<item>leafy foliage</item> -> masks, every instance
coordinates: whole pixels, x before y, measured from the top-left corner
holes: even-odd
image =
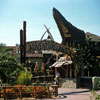
[[[97,89],[100,89],[100,78],[97,84]]]
[[[85,46],[83,49],[83,59],[84,57],[83,61],[84,65],[84,69],[88,71],[91,76],[97,75],[96,76],[100,75],[100,71],[99,73],[100,67],[100,63],[98,58],[97,60],[97,56],[100,55],[99,52],[100,48],[98,44],[100,44],[96,42],[92,42],[91,39],[86,39]]]
[[[97,96],[96,96],[95,100],[100,100],[100,95],[99,95]]]
[[[24,70],[26,71],[21,71],[19,74],[17,81],[17,84],[28,85],[32,84],[31,83],[32,74],[29,73],[27,69]]]
[[[90,100],[100,100],[100,94],[99,96],[96,92],[92,90],[91,93]]]
[[[78,46],[76,50],[73,50],[72,48],[71,55],[73,62],[78,74],[81,73],[79,74],[85,74],[83,73],[82,73],[84,69],[85,73],[86,77],[87,76],[91,75],[89,76],[95,76],[93,75],[99,76],[100,74],[100,59],[97,58],[97,56],[100,56],[100,52],[99,54],[100,50],[100,45],[99,47],[100,44],[98,42],[94,42],[90,40],[92,39],[86,39],[85,42],[84,46],[82,46],[78,44]]]
[[[17,72],[18,73],[21,71],[19,70],[24,70],[24,67],[20,64],[18,64],[14,58],[13,58],[11,54],[12,50],[13,49],[5,49],[4,46],[0,45],[0,79],[1,79],[3,83],[9,83],[9,81],[10,77],[15,76]]]

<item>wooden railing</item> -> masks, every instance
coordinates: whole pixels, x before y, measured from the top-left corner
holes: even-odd
[[[0,98],[4,98],[4,100],[11,99],[15,99],[13,98],[18,99],[19,97],[19,99],[31,97],[32,98],[48,98],[57,97],[58,95],[58,86],[56,85],[52,85],[48,86],[18,86],[20,87],[16,86],[18,87],[14,86],[1,86],[0,88],[2,88],[1,92],[0,93],[1,97]]]

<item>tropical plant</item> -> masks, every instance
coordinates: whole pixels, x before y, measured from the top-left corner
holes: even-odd
[[[4,46],[0,45],[0,79],[1,79],[3,83],[8,83],[9,85],[10,79],[12,76],[16,76],[17,75],[15,74],[20,72],[20,70],[24,70],[24,67],[20,64],[15,61],[17,60],[13,58],[11,53],[12,51],[12,49],[5,49]]]
[[[95,99],[96,100],[100,100],[100,95],[97,95]]]
[[[32,84],[31,83],[32,74],[28,72],[27,68],[25,68],[25,70],[20,72],[18,77],[17,80],[17,84],[28,85]]]
[[[71,55],[75,57],[72,57],[75,65],[77,69],[77,71],[81,72],[82,71],[83,72],[84,69],[85,73],[86,76],[95,76],[93,75],[98,76],[100,75],[100,70],[99,72],[100,68],[100,59],[99,59],[96,57],[100,55],[99,51],[100,49],[100,48],[98,43],[96,42],[91,41],[91,39],[86,39],[85,42],[84,46],[82,46],[78,45],[78,46],[75,53],[74,53],[72,50]],[[85,74],[83,73],[81,73],[83,74]]]
[[[84,64],[84,67],[85,65],[84,69],[87,70],[88,74],[89,77],[89,75],[94,76],[95,75],[96,76],[100,75],[99,69],[100,71],[99,61],[98,60],[100,59],[96,59],[98,58],[96,57],[100,55],[99,52],[100,48],[97,42],[90,41],[92,40],[90,39],[86,39],[84,50],[84,56],[83,54],[84,62],[83,60]]]
[[[100,89],[100,78],[97,84],[97,89]]]
[[[91,93],[90,100],[100,100],[100,94],[99,96],[96,92],[92,90]]]

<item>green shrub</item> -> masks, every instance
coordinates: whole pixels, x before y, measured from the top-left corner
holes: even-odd
[[[97,84],[97,89],[100,89],[100,78]]]
[[[0,78],[2,82],[3,83],[12,84],[11,80],[10,82],[11,77],[16,77],[16,73],[20,74],[18,73],[23,70],[24,70],[24,66],[20,64],[18,64],[20,63],[15,60],[17,59],[14,59],[13,55],[12,57],[13,49],[11,48],[8,49],[8,47],[6,50],[3,44],[0,44]]]
[[[97,94],[95,90],[94,92],[92,89],[91,93],[90,100],[100,100],[100,95]]]
[[[99,95],[97,96],[96,96],[95,100],[100,100],[100,95]]]
[[[31,80],[32,76],[31,72],[30,74],[26,68],[25,71],[21,71],[17,79],[17,84],[27,85],[31,85]]]

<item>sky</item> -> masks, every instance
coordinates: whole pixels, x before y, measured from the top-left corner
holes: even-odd
[[[62,40],[58,29],[52,14],[53,14],[52,10],[54,6],[66,19],[68,21],[78,28],[82,30],[84,30],[84,32],[90,32],[92,33],[100,36],[100,0],[0,0],[0,43],[4,43],[8,46],[13,46],[20,43],[20,35],[19,31],[23,28],[23,21],[26,21],[27,23],[27,41],[29,41],[40,40],[43,34],[46,30],[44,26],[45,24],[50,30],[51,34],[52,34],[55,41],[60,43],[61,41]]]

